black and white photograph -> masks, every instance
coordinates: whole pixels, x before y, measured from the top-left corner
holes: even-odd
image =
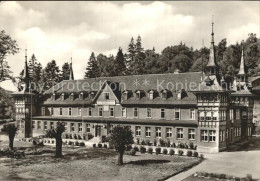
[[[46,180],[63,181],[69,180],[78,181],[235,181],[260,181],[260,1],[242,1],[0,1],[0,181],[42,181]]]

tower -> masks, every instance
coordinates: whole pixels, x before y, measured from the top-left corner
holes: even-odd
[[[71,62],[69,67],[70,73],[69,80],[74,80],[74,77],[72,65],[72,59],[71,57]]]
[[[19,88],[19,91],[15,92],[12,94],[14,98],[15,102],[16,122],[19,126],[19,132],[23,134],[23,137],[27,138],[32,136],[32,123],[31,119],[36,113],[36,104],[37,100],[35,92],[31,87],[31,78],[29,77],[29,73],[27,59],[27,50],[25,50],[25,57],[24,70],[23,75],[21,80],[21,84]]]

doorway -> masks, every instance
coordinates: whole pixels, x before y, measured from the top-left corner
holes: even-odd
[[[100,137],[101,135],[101,126],[96,126],[95,129],[95,137]]]

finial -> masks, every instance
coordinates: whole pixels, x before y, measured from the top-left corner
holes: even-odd
[[[25,49],[25,62],[27,62],[27,49]]]
[[[211,32],[212,37],[212,41],[214,44],[214,15],[212,15],[212,34]]]
[[[72,56],[71,58],[71,65],[72,63]]]

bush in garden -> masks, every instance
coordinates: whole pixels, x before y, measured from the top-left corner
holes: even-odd
[[[142,140],[141,143],[141,145],[146,145],[146,144],[144,140]]]
[[[146,148],[143,146],[140,147],[140,152],[143,153],[147,152],[146,151]]]
[[[68,144],[71,145],[74,143],[71,141],[70,140]]]
[[[151,154],[153,153],[153,148],[149,147],[148,149],[148,153]]]
[[[137,152],[139,151],[139,149],[136,145],[133,149],[134,150]]]
[[[98,146],[98,148],[102,148],[102,144],[99,143]]]
[[[171,147],[176,148],[176,144],[174,142],[173,144],[172,142]]]
[[[193,154],[194,157],[198,157],[198,152],[194,151]]]
[[[104,144],[104,148],[107,148],[107,144]]]
[[[85,146],[85,144],[86,143],[82,142],[78,145],[81,146]]]
[[[185,149],[189,149],[189,147],[187,143],[184,144]]]
[[[190,157],[192,156],[192,151],[188,150],[187,152],[187,156]]]
[[[251,174],[247,174],[246,177],[246,181],[252,181],[253,179]]]
[[[161,147],[165,147],[166,145],[165,141],[161,139],[159,141]]]
[[[182,156],[184,152],[182,151],[184,150],[178,150],[178,155],[181,156]]]
[[[77,139],[77,135],[75,133],[74,135],[74,139]]]
[[[179,143],[178,147],[181,148],[185,148],[185,145],[183,143]]]
[[[168,151],[165,147],[163,150],[163,154],[165,154],[165,156],[168,152]]]
[[[133,148],[130,152],[131,155],[134,156],[136,155],[136,152]]]
[[[79,146],[79,142],[77,140],[75,143],[76,146]]]
[[[137,145],[141,144],[140,143],[140,139],[138,137],[137,139]]]
[[[154,146],[157,146],[157,142],[155,138],[154,140],[154,144],[153,142]]]
[[[197,149],[197,145],[195,145],[194,148],[195,151]]]
[[[37,141],[36,140],[32,140],[34,141],[32,142],[35,147],[37,145]]]
[[[161,148],[159,147],[158,146],[155,150],[155,151],[157,155],[161,153]]]
[[[194,149],[194,146],[193,142],[189,142],[189,147],[190,149]]]
[[[132,145],[127,145],[126,151],[128,151],[132,150]]]
[[[96,144],[93,144],[93,147],[96,148]]]
[[[202,154],[200,154],[200,158],[204,158],[204,155]]]
[[[169,153],[171,156],[174,155],[175,151],[172,149],[170,149]]]
[[[167,147],[170,147],[171,146],[170,141],[171,140],[167,139],[166,144]]]
[[[151,144],[150,141],[150,140],[146,140],[145,142],[147,143],[145,144],[149,146]]]
[[[44,146],[44,145],[43,141],[42,141],[38,143],[38,146]]]

